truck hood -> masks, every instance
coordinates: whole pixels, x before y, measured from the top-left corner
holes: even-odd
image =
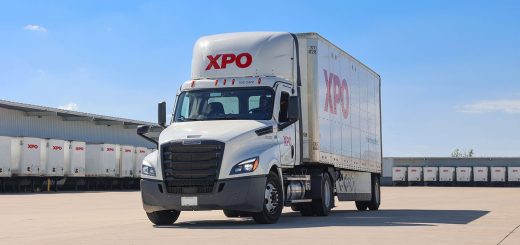
[[[167,128],[161,133],[159,141],[160,144],[174,140],[193,139],[216,140],[226,142],[238,136],[256,129],[267,126],[267,120],[266,122],[250,120],[214,120],[210,121],[203,121],[181,122],[174,123]]]

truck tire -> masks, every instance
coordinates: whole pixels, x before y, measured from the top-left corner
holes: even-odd
[[[319,199],[313,199],[312,204],[312,212],[318,216],[327,216],[329,215],[331,210],[334,206],[334,188],[330,177],[328,173],[324,173],[322,174],[321,187],[321,198]]]
[[[312,203],[301,203],[303,204],[298,204],[298,208],[300,212],[301,215],[305,217],[314,216],[315,214],[313,210]]]
[[[246,212],[239,211],[233,210],[223,210],[224,215],[229,218],[246,217],[250,217],[251,215],[250,213]]]
[[[148,218],[153,224],[158,225],[166,225],[173,224],[178,218],[180,214],[180,211],[172,210],[162,210],[164,211],[159,211],[148,213],[146,213]]]
[[[274,172],[270,172],[267,176],[266,183],[264,198],[263,209],[262,211],[257,213],[253,213],[252,216],[256,223],[263,224],[269,224],[276,223],[281,216],[282,211],[283,207],[283,189],[280,178]]]
[[[379,175],[372,174],[372,197],[370,203],[369,201],[367,206],[369,210],[378,210],[380,205],[380,180]]]
[[[368,207],[368,202],[366,201],[355,201],[355,204],[358,211],[366,211]]]

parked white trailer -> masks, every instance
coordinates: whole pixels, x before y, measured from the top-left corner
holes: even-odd
[[[12,177],[12,170],[13,166],[19,165],[20,157],[21,143],[21,139],[17,137],[0,136],[0,177]]]
[[[136,154],[134,166],[133,177],[135,178],[139,178],[141,177],[141,173],[142,163],[144,159],[147,155],[151,153],[151,150],[147,148],[143,147],[136,147]]]
[[[69,159],[69,146],[70,142],[62,140],[52,139],[48,139],[46,143],[46,147],[44,148],[46,152],[46,160],[44,165],[41,170],[43,176],[55,177],[58,176],[64,176],[64,172],[66,163]]]
[[[119,165],[117,159],[117,155],[119,151],[119,146],[114,144],[86,144],[86,177],[118,177],[119,173]]]
[[[121,145],[120,148],[120,154],[118,159],[120,170],[119,169],[120,177],[125,178],[133,177],[134,173],[135,164],[136,158],[136,149],[134,146],[126,145]]]
[[[423,167],[423,171],[424,179],[425,182],[437,182],[438,180],[438,174],[439,168],[437,167]]]
[[[472,178],[472,168],[470,167],[457,167],[456,170],[456,178],[457,182],[471,182]]]
[[[442,182],[451,182],[455,181],[455,167],[439,167],[439,181]]]
[[[45,149],[46,145],[46,141],[45,139],[29,137],[21,137],[21,146],[20,161],[15,164],[11,170],[13,175],[18,176],[39,176],[44,173],[44,167],[46,159],[46,151]]]
[[[491,182],[505,182],[506,180],[506,167],[492,167],[490,168],[491,174]]]
[[[477,166],[473,167],[473,181],[476,182],[488,182],[489,180],[489,167],[486,167]]]
[[[69,146],[69,157],[65,164],[65,168],[64,172],[65,176],[74,177],[84,177],[85,173],[86,143],[79,141],[70,141]]]
[[[508,167],[508,182],[520,182],[520,167]]]
[[[422,167],[417,167],[411,166],[413,167],[408,167],[408,181],[411,182],[421,182],[422,180]]]
[[[275,223],[280,216],[283,206],[291,206],[305,215],[329,215],[335,196],[341,201],[355,201],[359,210],[378,210],[380,201],[381,141],[380,78],[378,74],[332,43],[315,33],[254,32],[250,33],[231,33],[202,37],[196,43],[193,51],[191,79],[183,84],[177,94],[175,109],[171,124],[161,132],[158,140],[159,150],[144,161],[141,185],[144,208],[153,223],[173,223],[181,210],[221,209],[230,216],[237,212],[248,212],[258,223]],[[161,102],[160,125],[165,125],[165,107]],[[140,127],[140,135],[146,135],[150,128]],[[158,180],[162,184],[163,192],[157,189]]]
[[[393,167],[392,170],[392,181],[397,182],[406,182],[407,180],[407,167]]]

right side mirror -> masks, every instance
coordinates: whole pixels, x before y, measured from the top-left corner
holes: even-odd
[[[288,117],[289,121],[297,121],[299,118],[299,101],[297,96],[291,96],[289,97],[288,106]]]

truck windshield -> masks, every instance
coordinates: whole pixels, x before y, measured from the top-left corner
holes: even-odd
[[[274,97],[272,89],[267,88],[263,89],[236,88],[232,89],[221,89],[200,90],[190,91],[181,92],[177,101],[174,118],[175,122],[212,120],[268,120],[272,118],[273,104]]]

